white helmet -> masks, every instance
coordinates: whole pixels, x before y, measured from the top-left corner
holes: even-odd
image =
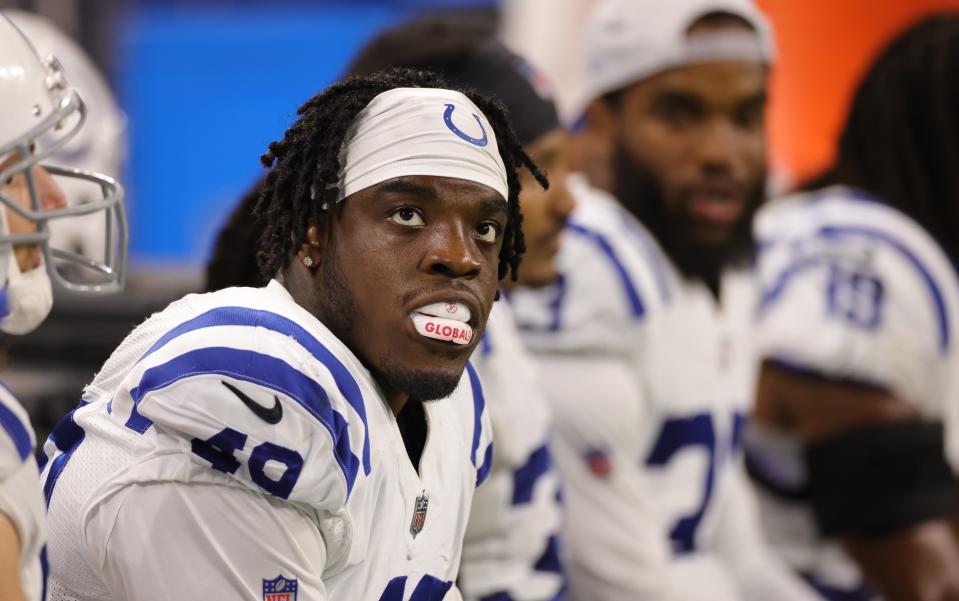
[[[69,85],[58,61],[52,57],[41,60],[31,44],[6,15],[0,14],[0,161],[16,154],[20,160],[0,173],[0,184],[22,173],[27,179],[31,208],[24,208],[15,200],[0,192],[0,201],[6,208],[36,225],[36,232],[25,234],[11,234],[6,226],[6,211],[0,209],[0,253],[10,253],[13,244],[36,244],[40,246],[49,278],[61,288],[83,293],[101,294],[119,291],[125,283],[127,243],[127,227],[123,203],[123,188],[116,180],[101,174],[67,167],[42,166],[51,175],[80,181],[99,192],[92,200],[55,209],[43,209],[36,179],[32,168],[55,152],[78,133],[86,118],[86,109],[76,90]],[[66,250],[51,247],[48,221],[95,213],[101,213],[106,223],[103,259],[94,259]],[[5,256],[0,261],[0,273],[9,270]]]

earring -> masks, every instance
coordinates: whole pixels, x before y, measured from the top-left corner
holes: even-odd
[[[313,266],[314,264],[314,259],[310,256],[308,255],[303,257],[302,262],[305,266],[309,268]]]

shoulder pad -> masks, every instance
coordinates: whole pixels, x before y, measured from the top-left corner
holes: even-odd
[[[557,260],[560,277],[553,286],[537,290],[520,289],[512,294],[517,322],[529,344],[537,350],[548,352],[630,352],[636,345],[636,329],[663,304],[668,303],[674,282],[668,263],[652,236],[611,197],[599,191],[578,184],[571,187],[578,203],[568,223]]]
[[[343,505],[357,480],[370,474],[370,452],[361,367],[355,357],[318,322],[291,301],[270,303],[271,310],[250,306],[226,306],[205,300],[153,343],[128,371],[110,405],[113,417],[135,432],[145,433],[156,426],[158,442],[162,435],[188,441],[195,462],[229,474],[245,485],[287,499],[336,508]],[[259,290],[261,296],[270,292],[269,288]]]
[[[930,397],[930,391],[941,384],[929,376],[952,350],[958,285],[955,272],[939,247],[916,223],[898,211],[843,188],[831,188],[814,195],[806,194],[775,203],[762,211],[756,223],[761,245],[756,267],[760,289],[760,350],[763,356],[799,369],[814,371],[832,377],[858,380],[883,387],[915,403]]]

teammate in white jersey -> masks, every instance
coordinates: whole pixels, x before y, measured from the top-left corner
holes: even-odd
[[[774,542],[833,599],[866,599],[860,576],[886,601],[959,599],[959,546],[949,523],[957,518],[956,475],[959,470],[959,358],[956,348],[959,317],[959,211],[956,166],[959,155],[958,91],[955,74],[959,66],[959,17],[954,15],[929,18],[898,37],[878,58],[857,89],[832,168],[806,192],[771,204],[757,217],[760,351],[764,360],[759,380],[755,416],[747,438],[751,471],[764,486],[764,505]]]
[[[496,444],[489,481],[476,492],[464,543],[460,585],[467,601],[511,600],[522,601],[565,600],[565,580],[561,563],[559,479],[549,448],[551,418],[536,370],[515,326],[506,297],[494,306],[486,332],[472,360],[484,384]],[[542,286],[556,279],[555,259],[560,235],[573,203],[565,181],[567,173],[565,158],[566,135],[559,124],[555,107],[540,73],[493,39],[493,30],[485,20],[458,15],[421,18],[376,35],[354,59],[349,73],[361,74],[392,67],[432,70],[455,82],[498,97],[508,110],[520,144],[550,176],[550,188],[542,191],[530,177],[524,179],[520,203],[523,210],[526,251],[517,281],[503,285]]]
[[[754,372],[751,332],[753,297],[749,267],[751,248],[750,221],[763,196],[765,163],[763,115],[770,42],[765,21],[748,2],[737,0],[617,0],[601,4],[593,18],[587,43],[593,101],[586,111],[586,126],[609,146],[614,198],[579,181],[573,190],[577,200],[559,256],[561,280],[548,290],[514,294],[517,317],[539,355],[557,424],[555,455],[563,476],[567,510],[565,531],[571,599],[611,601],[644,599],[721,600],[814,599],[816,594],[773,557],[764,543],[739,454],[742,421],[750,405]]]
[[[46,448],[51,459],[43,475],[49,499],[51,590],[62,599],[440,600],[461,598],[455,584],[473,489],[488,475],[493,449],[480,381],[466,361],[482,335],[501,278],[516,269],[523,248],[516,169],[525,165],[547,181],[518,144],[500,107],[484,97],[452,90],[430,73],[397,71],[343,80],[302,105],[299,119],[263,158],[270,167],[257,211],[267,220],[258,255],[263,273],[274,277],[265,288],[232,288],[179,300],[132,331],[84,393],[84,404],[58,426]]]
[[[120,187],[106,176],[38,165],[79,132],[87,110],[53,58],[42,61],[25,36],[4,15],[0,13],[0,182],[0,306],[0,332],[22,336],[39,326],[52,308],[51,279],[84,292],[112,291],[122,285],[124,242],[119,241],[117,264],[95,263],[106,276],[89,279],[76,272],[77,280],[65,280],[52,261],[68,257],[50,246],[49,222],[62,223],[65,217],[108,212],[114,226],[125,236]],[[45,546],[44,509],[34,452],[35,440],[27,413],[11,392],[0,384],[0,600],[35,601],[45,599],[48,569]],[[98,195],[82,205],[70,205],[51,173],[88,185],[94,182]]]

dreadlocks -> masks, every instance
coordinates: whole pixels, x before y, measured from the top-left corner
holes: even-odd
[[[330,212],[322,209],[323,205],[335,206],[338,192],[336,184],[340,167],[339,154],[345,138],[357,115],[376,96],[392,89],[406,87],[441,88],[461,91],[484,113],[494,131],[506,172],[509,191],[508,206],[508,222],[503,235],[503,244],[499,259],[498,277],[502,279],[509,272],[515,281],[525,246],[518,197],[521,186],[516,171],[521,166],[527,168],[545,189],[548,185],[545,174],[522,149],[511,126],[506,109],[497,101],[472,91],[456,88],[431,72],[397,69],[364,76],[349,77],[313,97],[298,109],[299,118],[286,132],[282,140],[271,143],[261,160],[265,166],[272,167],[266,178],[255,210],[267,223],[260,240],[257,259],[264,277],[271,277],[288,265],[292,256],[306,240],[306,232],[311,223],[321,224]]]
[[[913,218],[938,242],[955,266],[959,266],[959,178],[956,173],[959,160],[959,77],[959,14],[934,16],[920,22],[898,38],[882,53],[858,88],[839,144],[837,160],[827,173],[805,187],[813,188],[834,184],[853,186],[879,198]]]

